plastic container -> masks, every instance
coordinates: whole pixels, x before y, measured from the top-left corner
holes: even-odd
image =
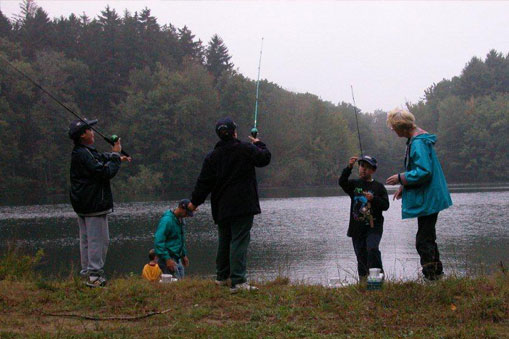
[[[367,290],[379,290],[382,288],[384,277],[384,275],[379,268],[373,268],[369,269],[369,275],[367,279]]]

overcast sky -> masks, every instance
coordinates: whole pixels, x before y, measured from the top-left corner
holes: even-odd
[[[244,75],[256,80],[261,39],[264,37],[261,77],[292,91],[313,93],[326,100],[336,103],[341,101],[352,102],[350,88],[353,84],[357,106],[370,113],[376,109],[388,110],[402,105],[407,101],[416,102],[423,96],[424,90],[435,82],[458,75],[473,55],[484,58],[491,48],[507,54],[509,50],[509,1],[482,2],[466,1],[445,2],[439,1],[425,2],[403,1],[392,2],[306,1],[185,1],[69,1],[36,1],[52,17],[84,12],[91,17],[97,16],[108,4],[122,14],[126,7],[131,13],[148,7],[161,25],[170,23],[179,28],[187,25],[198,38],[206,42],[216,33],[224,39],[236,68]],[[0,0],[0,9],[10,18],[19,12],[19,0]]]

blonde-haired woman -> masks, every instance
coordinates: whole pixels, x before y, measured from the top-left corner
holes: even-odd
[[[385,182],[390,185],[401,184],[393,199],[402,199],[402,218],[418,218],[418,231],[416,237],[416,248],[420,257],[420,261],[425,279],[430,280],[436,280],[444,273],[436,241],[436,225],[438,213],[452,205],[452,202],[441,166],[434,149],[434,145],[436,141],[436,136],[421,129],[415,123],[415,117],[409,111],[401,109],[394,109],[388,113],[387,124],[397,135],[408,139],[405,157],[405,172],[392,175]]]

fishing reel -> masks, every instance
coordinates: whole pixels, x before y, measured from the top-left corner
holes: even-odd
[[[257,137],[258,131],[256,127],[255,127],[251,129],[251,133],[252,137],[256,139]]]
[[[114,134],[110,137],[104,136],[104,140],[110,144],[110,145],[114,146],[114,145],[118,140],[119,142],[120,137],[117,135]],[[128,155],[123,149],[120,153],[127,157],[129,157],[129,153]]]
[[[119,136],[118,136],[114,134],[110,137],[104,136],[104,140],[109,143],[109,144],[113,146],[119,139]]]

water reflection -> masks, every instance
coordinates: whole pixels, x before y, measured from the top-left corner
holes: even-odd
[[[250,276],[256,279],[269,279],[281,274],[296,280],[312,283],[326,283],[332,278],[352,282],[356,277],[356,268],[351,239],[346,236],[348,222],[349,198],[345,196],[282,198],[261,199],[263,214],[255,217],[248,266]],[[506,221],[509,214],[509,192],[452,193],[454,206],[440,214],[437,226],[438,241],[447,273],[471,274],[492,268],[500,261],[506,261],[509,248],[509,229]],[[5,251],[7,243],[15,243],[31,253],[42,247],[46,254],[40,269],[47,275],[64,275],[79,268],[79,247],[77,222],[69,204],[11,207],[0,207],[0,251]],[[147,260],[148,251],[153,245],[153,235],[160,216],[170,206],[174,206],[177,202],[141,202],[117,204],[115,212],[110,218],[111,243],[105,268],[108,274],[134,272],[138,275]],[[416,220],[401,220],[401,202],[391,202],[391,208],[385,214],[386,221],[381,246],[383,263],[388,277],[399,279],[415,279],[419,271],[419,259],[414,247],[416,227]],[[204,204],[194,218],[188,219],[187,232],[188,249],[191,265],[188,271],[189,275],[213,277],[214,265],[217,242],[216,228],[210,217],[210,205]]]

